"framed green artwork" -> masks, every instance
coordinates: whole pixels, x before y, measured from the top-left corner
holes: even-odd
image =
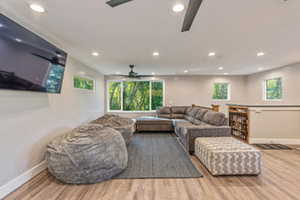
[[[94,90],[95,86],[95,81],[92,79],[86,77],[74,76],[73,79],[74,88],[80,89],[91,90],[91,91]]]
[[[265,100],[281,100],[283,97],[282,77],[281,79],[280,77],[278,78],[269,79],[265,80],[264,95],[265,93]]]
[[[224,101],[230,100],[230,84],[228,83],[214,83],[213,90],[213,100],[226,100]]]

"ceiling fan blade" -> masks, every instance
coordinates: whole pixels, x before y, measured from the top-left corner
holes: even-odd
[[[110,74],[107,76],[111,76],[122,77],[128,77],[128,75],[116,74]]]
[[[106,4],[110,5],[111,7],[115,7],[122,4],[126,3],[130,1],[133,1],[131,0],[109,0],[111,1],[107,1]]]
[[[182,29],[182,33],[183,32],[189,31],[191,27],[195,17],[200,7],[203,0],[189,0],[189,4],[186,12]]]
[[[153,77],[153,75],[138,75],[138,77],[144,78],[149,77]]]

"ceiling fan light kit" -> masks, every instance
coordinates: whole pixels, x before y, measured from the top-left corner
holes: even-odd
[[[183,25],[181,31],[184,32],[189,31],[197,14],[199,9],[201,5],[203,0],[189,0],[188,8],[187,9],[184,20]],[[111,0],[106,2],[109,6],[114,7],[127,3],[134,0]],[[184,8],[183,6],[183,8],[182,11]]]
[[[153,75],[139,75],[138,73],[134,72],[134,67],[135,67],[132,63],[130,66],[129,64],[130,72],[129,71],[128,75],[116,74],[118,75],[114,74],[110,76],[116,76],[121,77],[119,76],[132,79],[138,79],[142,78],[153,77]]]

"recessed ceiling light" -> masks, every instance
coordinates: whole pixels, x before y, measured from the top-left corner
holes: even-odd
[[[263,70],[262,66],[261,68],[258,68],[258,71],[262,71]]]
[[[93,52],[92,55],[95,56],[99,56],[99,53],[97,52]]]
[[[211,52],[207,55],[210,57],[212,57],[216,55],[216,53],[215,52]]]
[[[18,42],[22,42],[22,40],[18,38],[14,39]]]
[[[177,13],[178,12],[182,12],[184,9],[185,8],[183,4],[179,3],[177,5],[176,3],[173,7],[173,11]]]
[[[153,75],[155,75],[155,72],[150,73]]]
[[[228,75],[230,73],[224,73],[224,75]]]
[[[221,70],[225,69],[222,67],[217,68],[220,70]]]
[[[44,13],[45,11],[44,7],[40,6],[42,5],[36,4],[30,4],[30,8],[36,12],[40,13]]]
[[[188,70],[184,70],[184,73],[188,73]]]
[[[153,52],[153,56],[159,56],[160,55],[159,52]]]
[[[266,54],[263,52],[258,52],[257,55],[259,57],[264,56]]]

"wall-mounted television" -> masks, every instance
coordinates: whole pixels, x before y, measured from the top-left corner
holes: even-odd
[[[33,91],[51,93],[60,93],[62,85],[66,62],[67,57],[67,53],[48,42],[42,38],[23,27],[0,13],[0,89],[22,90],[29,91]]]

